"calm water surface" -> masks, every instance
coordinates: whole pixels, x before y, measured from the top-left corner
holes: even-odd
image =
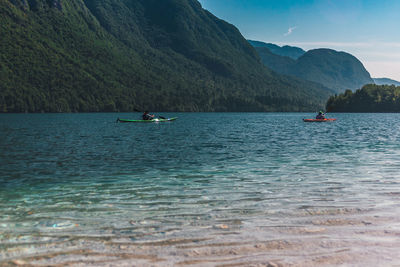
[[[355,265],[364,263],[392,265],[399,264],[400,207],[400,114],[331,114],[339,120],[329,123],[305,123],[301,120],[314,114],[286,113],[163,113],[166,117],[179,116],[176,122],[140,124],[115,122],[117,118],[132,118],[140,114],[0,114],[0,264],[68,265],[97,266],[112,263],[129,266],[133,263],[148,266],[250,264],[334,265],[347,263]]]

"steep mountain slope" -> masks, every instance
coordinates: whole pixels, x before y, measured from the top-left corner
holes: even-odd
[[[314,110],[325,102],[331,92],[321,86],[274,73],[263,66],[257,53],[233,26],[206,12],[196,0],[27,0],[2,0],[0,4],[0,112],[70,112],[93,111],[129,111],[135,109],[174,111],[280,111]]]
[[[373,78],[374,83],[378,85],[393,85],[391,84],[398,86],[400,86],[400,82],[392,79],[386,78]]]
[[[269,48],[265,47],[255,47],[256,50],[261,58],[262,61],[264,65],[279,73],[290,75],[293,75],[291,70],[296,64],[296,60],[289,57],[285,56],[278,55],[272,52]]]
[[[250,40],[247,41],[254,47],[257,48],[268,48],[273,54],[288,57],[295,60],[299,58],[301,56],[307,52],[298,47],[288,46],[286,45],[281,47],[277,45],[270,43],[266,43],[258,41]]]
[[[328,87],[333,89],[337,92],[341,92],[347,89],[360,89],[363,85],[373,83],[370,75],[359,60],[350,54],[329,49],[315,49],[309,51],[298,59],[295,65],[291,68],[291,72],[294,76],[304,78],[304,79],[320,83]]]
[[[359,60],[350,54],[344,52],[340,52],[330,49],[318,49],[310,50],[305,53],[296,60],[283,56],[277,54],[271,51],[267,51],[265,47],[261,47],[259,43],[255,48],[259,54],[264,64],[276,72],[292,76],[322,84],[336,92],[342,92],[348,89],[358,89],[367,84],[374,83],[368,72]]]

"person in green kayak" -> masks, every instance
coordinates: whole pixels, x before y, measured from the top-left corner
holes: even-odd
[[[149,112],[147,111],[145,111],[142,116],[142,119],[145,120],[152,120],[154,119],[154,115],[153,114],[149,114]]]
[[[318,116],[317,114],[316,119],[325,119],[325,114],[321,111],[319,111]]]

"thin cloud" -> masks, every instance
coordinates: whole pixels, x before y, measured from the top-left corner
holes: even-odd
[[[291,26],[288,30],[288,32],[284,34],[284,36],[288,36],[288,35],[292,34],[292,32],[298,27],[296,26],[292,27]]]

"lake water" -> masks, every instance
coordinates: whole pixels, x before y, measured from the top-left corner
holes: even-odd
[[[162,113],[166,117],[179,117],[177,121],[164,123],[115,123],[117,118],[135,118],[141,114],[0,114],[0,265],[15,264],[93,266],[175,266],[180,265],[203,266],[280,266],[367,265],[371,266],[400,264],[400,125],[400,114],[330,114],[338,121],[326,123],[304,123],[301,118],[312,118],[315,114],[293,113]]]

